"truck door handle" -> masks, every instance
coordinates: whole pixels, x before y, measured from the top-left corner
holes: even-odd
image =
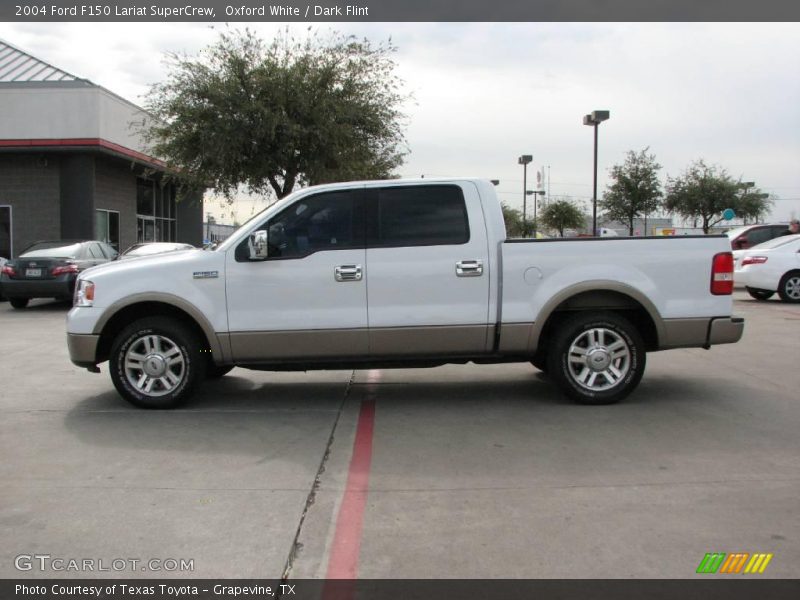
[[[341,265],[334,268],[335,279],[339,282],[356,281],[362,281],[362,265]]]
[[[459,277],[477,277],[482,275],[483,271],[483,262],[480,260],[464,260],[456,263],[456,275]]]

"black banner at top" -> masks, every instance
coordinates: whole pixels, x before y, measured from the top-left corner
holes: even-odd
[[[800,21],[800,2],[785,0],[630,0],[284,0],[280,1],[262,0],[4,0],[0,5],[0,21],[52,22],[57,21],[177,22],[200,21],[233,22],[261,21],[292,22],[526,22],[567,21],[571,22],[748,21]]]

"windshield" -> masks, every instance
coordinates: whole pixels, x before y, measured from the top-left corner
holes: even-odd
[[[742,233],[750,229],[750,226],[746,226],[742,227],[737,227],[729,230],[724,233],[731,239],[735,238]]]
[[[21,258],[40,257],[55,257],[76,258],[80,250],[80,243],[66,244],[63,242],[51,241],[36,243],[30,247],[20,255]]]
[[[301,189],[270,205],[254,215],[232,233],[225,241],[211,251],[226,251],[232,244],[232,240],[237,237],[236,233],[241,230],[250,226],[257,220],[262,218],[265,212],[282,206],[288,202],[292,201],[296,196],[299,191],[305,191]]]

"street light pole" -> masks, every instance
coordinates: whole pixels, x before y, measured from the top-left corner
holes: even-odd
[[[534,215],[533,234],[533,238],[536,239],[537,235],[538,226],[537,211],[537,197],[545,194],[544,190],[536,190],[528,193],[534,194]]]
[[[749,181],[751,182],[742,182],[738,185],[743,189],[741,199],[743,202],[747,195],[748,188],[755,186],[755,182]],[[743,216],[743,224],[747,224],[746,216]]]
[[[528,190],[527,189],[527,166],[532,160],[532,155],[523,155],[518,158],[518,164],[523,165],[523,237],[526,237],[527,229],[527,221],[526,214]]]
[[[595,111],[583,117],[583,125],[594,126],[594,150],[593,173],[593,192],[592,203],[593,207],[592,232],[593,237],[597,235],[597,174],[598,152],[598,127],[600,123],[610,118],[610,111]]]

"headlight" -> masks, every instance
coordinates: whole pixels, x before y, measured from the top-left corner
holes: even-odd
[[[76,286],[74,301],[74,306],[85,307],[89,307],[93,306],[95,288],[95,284],[89,280],[79,279]]]

